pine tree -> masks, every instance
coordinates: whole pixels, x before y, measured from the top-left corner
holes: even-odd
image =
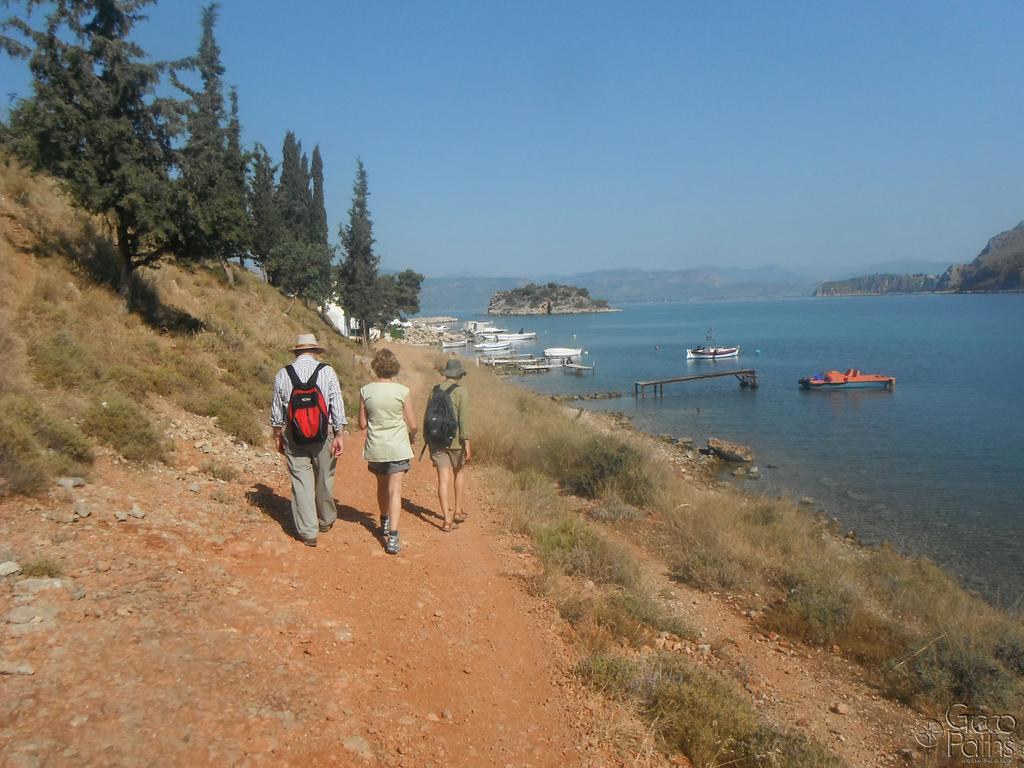
[[[143,17],[141,10],[153,0],[67,0],[54,4],[42,29],[35,29],[22,19],[10,18],[4,25],[25,40],[2,39],[6,52],[28,57],[33,80],[33,96],[21,102],[11,114],[12,147],[34,169],[44,171],[60,179],[78,206],[111,221],[119,262],[118,292],[127,298],[134,269],[159,259],[178,234],[174,215],[179,205],[177,191],[172,179],[176,159],[171,145],[177,130],[175,102],[155,96],[165,65],[149,61],[144,51],[130,39],[134,27]]]
[[[312,184],[312,202],[310,214],[311,221],[310,238],[311,242],[326,246],[328,242],[328,225],[325,204],[323,164],[318,144],[313,149],[311,170]]]
[[[265,147],[257,143],[253,154],[251,178],[248,191],[248,208],[252,223],[251,242],[251,251],[258,265],[264,270],[271,285],[279,285],[279,278],[272,270],[271,253],[283,238],[284,231],[276,198],[275,176],[277,169],[273,164]]]
[[[378,258],[373,251],[374,238],[368,204],[369,193],[367,176],[362,160],[358,159],[351,206],[349,210],[349,223],[340,229],[340,240],[346,255],[339,269],[338,288],[346,312],[360,322],[364,347],[368,346],[370,325],[374,324],[376,308],[382,299],[377,279]]]

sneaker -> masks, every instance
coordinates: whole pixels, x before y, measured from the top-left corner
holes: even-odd
[[[317,539],[310,539],[300,538],[300,540],[305,546],[310,547],[317,547]]]
[[[324,533],[330,531],[334,524],[334,521],[329,524],[325,525],[321,523],[319,526],[319,532]]]
[[[388,554],[398,554],[401,548],[398,530],[394,531],[390,531],[386,539],[385,550]]]
[[[390,531],[390,524],[389,517],[386,516],[382,518],[381,524],[379,530],[383,539],[386,541],[388,539]]]

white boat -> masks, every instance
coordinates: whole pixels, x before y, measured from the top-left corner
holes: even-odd
[[[468,342],[465,339],[457,341],[442,341],[441,344],[442,349],[448,349],[455,348],[466,347]]]
[[[475,346],[476,351],[485,353],[498,352],[510,349],[511,347],[511,342],[505,341],[501,342],[496,342],[476,343]]]
[[[740,347],[711,347],[703,345],[687,350],[687,359],[718,359],[738,357],[740,351]]]
[[[535,332],[519,332],[517,333],[501,333],[495,334],[497,341],[518,341],[536,339],[538,334]]]
[[[713,338],[713,329],[709,329],[705,343],[696,347],[687,349],[686,359],[709,359],[711,360],[738,357],[740,351],[740,347],[723,347],[715,346]]]
[[[557,359],[575,358],[581,356],[583,351],[582,348],[569,348],[554,347],[544,349],[544,357],[548,358]]]

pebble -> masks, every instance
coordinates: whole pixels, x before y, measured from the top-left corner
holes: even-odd
[[[366,739],[358,735],[354,735],[347,738],[343,743],[345,749],[362,757],[367,758],[372,757],[372,750]]]
[[[111,565],[108,561],[99,560],[95,562],[94,567],[95,571],[99,573],[104,573],[110,571]]]
[[[0,577],[4,577],[17,574],[22,571],[20,564],[14,561],[7,561],[0,563]]]
[[[34,675],[34,669],[30,664],[5,661],[0,661],[0,674],[7,675]]]
[[[189,491],[193,493],[198,493],[201,489],[201,487],[199,483],[192,483],[189,487]]]
[[[342,627],[335,632],[335,638],[340,642],[351,642],[354,638],[352,630],[347,627]]]
[[[44,518],[53,522],[64,524],[75,522],[76,518],[72,512],[61,512],[54,510],[48,510],[43,513]]]
[[[816,503],[813,498],[809,496],[801,496],[798,501],[800,506],[812,506]]]
[[[698,644],[697,647],[698,652],[702,655],[710,655],[712,650],[711,645],[709,644]]]
[[[835,702],[830,708],[831,712],[841,715],[846,715],[850,714],[850,707],[846,703],[842,702]]]
[[[14,589],[16,595],[33,595],[45,590],[62,588],[70,585],[71,582],[60,579],[52,578],[26,578],[16,582]]]
[[[443,719],[449,721],[453,720],[453,713],[451,709],[446,708],[442,711],[441,715]]]
[[[84,478],[75,476],[72,477],[67,476],[57,479],[56,484],[61,487],[70,490],[74,488],[83,487],[86,485]]]
[[[141,519],[145,517],[146,513],[141,508],[138,504],[133,504],[133,505],[129,513],[131,516],[137,519]]]
[[[115,511],[115,517],[118,522],[123,522],[127,521],[128,517],[128,513],[121,510]]]
[[[7,623],[14,624],[21,624],[38,623],[54,619],[60,611],[56,608],[51,606],[37,605],[21,605],[11,609],[5,616]]]

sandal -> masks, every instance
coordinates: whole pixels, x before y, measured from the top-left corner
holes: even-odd
[[[450,532],[453,530],[453,526],[451,522],[445,521],[440,529],[444,532]]]
[[[468,514],[463,511],[461,511],[455,515],[453,519],[456,524],[460,524],[464,522],[468,519]]]

